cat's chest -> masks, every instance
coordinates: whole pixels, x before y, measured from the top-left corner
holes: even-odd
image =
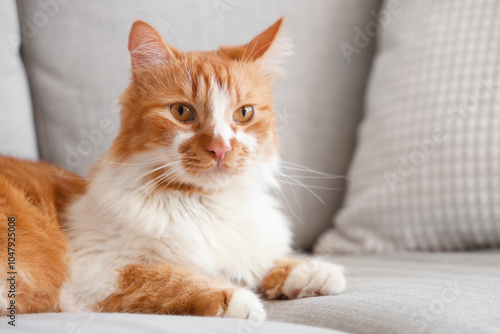
[[[88,253],[102,263],[103,268],[118,267],[132,263],[176,263],[206,275],[223,278],[254,287],[258,285],[275,260],[290,251],[290,241],[291,237],[286,218],[276,206],[275,199],[263,192],[238,191],[209,197],[199,196],[190,196],[176,193],[153,197],[139,193],[122,194],[111,207],[95,218],[102,209],[96,209],[100,204],[93,195],[83,199],[81,205],[77,208],[79,220],[99,220],[99,225],[91,224],[88,230],[75,231],[72,235],[77,257],[86,257]],[[94,246],[95,252],[88,251]],[[95,240],[89,244],[90,239]],[[95,230],[99,226],[99,231]]]
[[[177,198],[170,200],[163,210],[157,212],[157,221],[164,220],[165,227],[159,238],[144,235],[140,238],[143,244],[138,250],[146,261],[157,262],[174,262],[205,274],[224,278],[252,286],[258,285],[260,277],[273,265],[274,260],[289,251],[289,233],[286,218],[272,204],[272,199],[263,193],[258,195],[248,193],[245,197],[235,196],[216,196],[212,198]]]

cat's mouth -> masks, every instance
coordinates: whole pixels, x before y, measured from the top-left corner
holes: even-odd
[[[238,167],[224,161],[225,162],[216,162],[212,164],[205,164],[194,166],[192,164],[184,165],[184,169],[188,174],[195,175],[212,176],[233,175],[238,169]]]
[[[215,165],[210,168],[206,168],[196,171],[190,168],[189,172],[185,170],[185,173],[182,179],[184,183],[189,184],[196,188],[202,189],[205,191],[219,191],[225,189],[234,177],[235,176],[231,171],[231,170],[221,165]]]
[[[226,175],[231,174],[229,170],[221,164],[217,164],[213,167],[209,169],[204,172],[205,175],[214,177]]]

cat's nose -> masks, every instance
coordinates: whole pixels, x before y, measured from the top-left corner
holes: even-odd
[[[214,154],[214,158],[218,165],[222,160],[223,160],[226,154],[232,150],[232,148],[228,146],[222,145],[212,145],[208,147],[207,146],[207,151],[215,153]]]

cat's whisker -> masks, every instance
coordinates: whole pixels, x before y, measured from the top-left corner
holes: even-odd
[[[285,179],[290,179],[295,182],[295,185],[301,186],[315,197],[323,204],[324,204],[324,200],[317,194],[308,186],[298,180],[293,178],[294,177],[285,176],[278,171],[276,171],[277,174],[281,176],[287,178]]]
[[[136,182],[150,174],[158,170],[160,170],[169,166],[170,165],[177,163],[174,161],[175,162],[170,162],[166,164],[156,167],[152,169],[148,169],[142,172],[133,174],[127,176],[128,179],[129,177],[129,181],[128,183],[124,185],[127,189],[129,187]],[[121,177],[111,178],[106,178],[108,180],[116,180],[125,178],[122,175]],[[95,178],[91,180],[103,180],[104,178]]]
[[[176,168],[175,168],[170,171],[163,176],[159,181],[159,184],[161,184],[165,181],[171,180],[169,183],[175,180],[176,177],[180,177],[178,176],[178,172],[182,170],[184,168],[181,166]]]
[[[280,201],[280,202],[284,204],[285,206],[286,211],[288,212],[297,219],[301,221],[301,219],[298,215],[293,208],[293,207],[289,202],[282,189],[278,186],[271,186],[270,188],[276,195]],[[253,168],[249,166],[246,166],[246,170],[249,171],[256,173],[255,174],[264,176],[266,175],[256,168]],[[295,190],[291,187],[292,192],[297,203],[298,205],[298,200],[295,194]]]
[[[150,187],[156,184],[157,185],[162,182],[162,181],[165,177],[169,175],[169,173],[163,173],[150,180],[141,186],[140,185],[139,189],[148,190],[150,189]]]
[[[152,173],[163,168],[165,168],[171,165],[176,163],[176,161],[172,162],[169,162],[153,169],[149,169],[143,172],[135,174],[130,175],[130,177],[126,177],[129,179],[128,182],[123,185],[124,189],[128,189],[133,185],[139,181],[141,179],[146,177]],[[116,178],[111,178],[114,179],[122,179],[125,177],[118,177]]]
[[[145,165],[164,160],[166,156],[162,156],[154,159],[148,160],[146,162],[134,163],[126,163],[118,162],[111,160],[105,160],[96,156],[89,154],[88,155],[96,160],[110,164],[116,165],[127,166],[136,166]]]
[[[161,186],[160,190],[162,191],[168,188],[173,181],[175,181],[176,177],[176,175],[179,179],[179,175],[176,174],[184,168],[181,166],[178,167],[173,169],[170,173],[162,182],[164,181],[169,182],[165,185]]]
[[[112,160],[105,160],[95,157],[99,160],[106,163],[110,163],[118,165],[134,166],[137,165],[146,165],[155,163],[161,161],[165,160],[166,156],[162,156],[162,157],[157,159],[153,159],[148,161],[136,164],[121,163],[110,161]],[[78,180],[83,179],[80,177],[74,177],[65,175],[61,175],[58,173],[52,173],[47,171],[41,170],[40,171],[41,173],[52,176],[57,176],[57,177],[66,179],[71,180]],[[111,180],[123,178],[120,175],[120,177],[106,178],[83,178],[87,181],[94,180]],[[136,174],[134,175],[138,175],[140,174]]]
[[[279,163],[280,167],[285,168],[290,171],[299,171],[316,175],[320,178],[335,179],[350,179],[349,176],[338,175],[321,172],[299,164],[286,161],[279,158],[273,158],[260,154],[246,154],[249,156],[259,157],[263,159],[268,159]]]
[[[306,167],[298,165],[292,164],[286,163],[288,162],[282,162],[281,167],[285,168],[292,171],[299,171],[317,175],[327,178],[338,179],[342,179],[347,177],[345,176],[337,175],[319,171]]]
[[[165,175],[159,180],[158,181],[156,186],[159,188],[156,188],[160,191],[164,191],[164,190],[168,189],[169,186],[171,182],[173,182],[176,178],[176,174],[174,173],[166,175]]]
[[[293,196],[295,201],[295,205],[298,207],[300,207],[300,203],[299,201],[294,187],[289,184],[287,184]],[[281,184],[283,184],[284,183],[280,181],[282,180],[277,179],[277,181]],[[286,196],[282,196],[285,197],[286,199]],[[276,173],[273,174],[276,175]],[[296,216],[298,216],[297,214]]]
[[[301,220],[300,216],[298,215],[294,209],[294,208],[290,203],[287,197],[284,193],[282,188],[280,187],[273,187],[274,192],[278,195],[282,202],[283,204],[284,202],[287,209],[287,211],[295,217],[296,219]]]
[[[175,191],[178,191],[180,187],[183,183],[182,180],[180,183],[179,181],[177,187]]]
[[[312,180],[316,179],[320,180],[329,179],[338,179],[337,177],[321,176],[317,176],[299,175],[295,175],[297,174],[291,175],[285,174],[286,176],[297,177],[303,179],[312,179]]]
[[[175,179],[174,175],[171,175],[171,176],[167,178],[168,184],[167,182],[166,186],[164,186],[160,189],[163,189],[161,190],[168,189],[172,183]]]
[[[310,179],[314,180],[319,179],[337,179],[342,178],[338,176],[320,172],[295,163],[287,162],[280,159],[269,158],[269,157],[259,154],[248,154],[246,155],[264,159],[270,159],[280,163],[281,167],[291,171],[295,170],[312,174],[317,174],[312,176],[310,175],[292,175],[286,174],[278,170],[275,171],[275,174],[279,177],[283,178],[281,181],[278,177],[279,182],[286,184],[290,186],[299,186],[305,189],[315,197],[322,203],[325,201],[317,194],[311,189],[326,190],[343,190],[343,188],[325,187],[321,186],[309,185],[304,184],[300,179]]]
[[[66,230],[72,230],[77,228],[80,226],[84,225],[93,221],[97,218],[101,216],[113,208],[122,203],[126,198],[125,196],[119,199],[113,204],[109,206],[108,206],[103,210],[92,218],[70,228],[66,228]],[[132,181],[132,184],[140,179],[141,178],[139,178]],[[144,174],[142,177],[143,177],[149,174]],[[164,168],[164,166],[161,166],[161,168]],[[130,184],[130,182],[128,186],[132,185]]]
[[[345,188],[333,187],[328,187],[311,185],[307,185],[307,187],[311,189],[326,190],[332,190],[330,191],[337,190],[345,190]],[[290,181],[284,180],[279,180],[281,183],[290,185],[295,186],[303,186],[302,184]]]
[[[177,161],[175,161],[159,167],[153,170],[149,171],[142,177],[135,179],[130,185],[140,180],[140,178],[142,178],[152,174],[153,173],[157,171],[168,167],[177,163],[179,162]],[[177,167],[172,170],[167,170],[166,172],[168,173],[163,173],[141,186],[141,188],[145,188],[150,186],[151,184],[155,183],[156,179],[163,176],[164,174],[173,173],[173,170],[178,170],[182,168],[183,167]]]
[[[290,213],[293,217],[299,220],[301,219],[299,215],[297,214],[293,208],[293,207],[289,202],[282,189],[278,188],[272,188],[274,193],[277,195],[281,202],[285,204],[286,211]]]
[[[175,176],[174,172],[171,173],[167,175],[165,175],[160,179],[158,184],[159,190],[160,191],[162,191],[168,188],[168,183],[166,186],[165,183],[167,182],[171,183],[170,182],[169,180],[173,180],[175,177]]]

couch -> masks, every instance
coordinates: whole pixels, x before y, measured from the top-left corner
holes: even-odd
[[[263,323],[231,319],[125,314],[107,314],[91,313],[18,315],[16,328],[7,325],[7,317],[0,318],[0,332],[9,333],[243,333],[500,333],[500,251],[484,247],[467,247],[457,249],[404,247],[397,243],[390,247],[374,247],[372,243],[341,247],[350,234],[348,223],[343,224],[356,208],[356,188],[367,180],[352,171],[371,164],[361,160],[358,148],[362,151],[370,118],[365,112],[374,98],[374,85],[366,92],[367,84],[383,70],[382,52],[376,41],[382,33],[384,52],[392,54],[402,39],[390,38],[390,1],[368,0],[281,0],[273,1],[213,0],[151,0],[147,1],[119,0],[1,0],[0,8],[0,153],[24,158],[45,160],[85,176],[92,164],[107,150],[118,130],[118,97],[129,81],[127,43],[128,31],[134,19],[141,18],[155,25],[168,42],[187,50],[213,49],[219,44],[243,43],[283,14],[286,18],[286,32],[295,44],[295,52],[286,62],[287,76],[276,85],[276,106],[283,159],[327,174],[312,172],[300,175],[309,188],[284,185],[282,201],[294,224],[295,249],[306,252],[314,251],[326,260],[344,265],[347,271],[347,289],[342,295],[266,302],[267,320]],[[332,218],[340,216],[341,230],[331,226]],[[409,10],[413,17],[428,14]],[[362,218],[377,221],[376,215],[366,215]],[[315,110],[315,118],[303,110]],[[409,28],[408,37],[416,34]],[[432,1],[421,2],[432,7]]]

